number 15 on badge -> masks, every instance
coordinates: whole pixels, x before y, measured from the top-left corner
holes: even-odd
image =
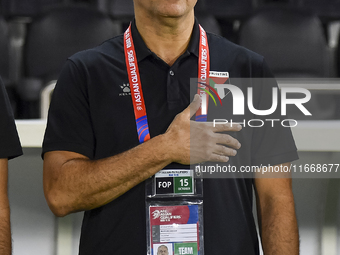
[[[154,182],[154,188],[156,195],[167,195],[194,194],[194,179],[192,170],[180,169],[165,169],[167,170],[162,170],[155,175]]]

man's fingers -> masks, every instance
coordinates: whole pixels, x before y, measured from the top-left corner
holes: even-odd
[[[240,131],[242,128],[243,127],[239,124],[235,124],[231,125],[230,123],[226,123],[222,124],[215,124],[215,127],[212,128],[213,132],[223,132],[230,131],[228,132],[235,131]]]
[[[216,154],[212,154],[210,159],[209,160],[209,161],[214,162],[223,162],[225,163],[229,161],[229,157],[225,156],[218,155]]]
[[[216,138],[217,136],[216,142],[219,144],[227,146],[235,149],[239,149],[241,146],[241,145],[238,140],[229,135],[225,134],[220,134],[216,133]]]
[[[188,108],[190,108],[190,114],[189,118],[191,118],[197,111],[200,107],[201,103],[201,99],[199,95],[197,94],[196,94],[192,102],[191,103]]]
[[[237,152],[237,151],[231,148],[221,145],[216,145],[213,151],[209,157],[208,161],[223,162],[228,162],[230,157],[235,156],[236,156]]]
[[[222,145],[216,145],[214,149],[213,153],[216,154],[223,156],[236,156],[237,152],[236,150]]]

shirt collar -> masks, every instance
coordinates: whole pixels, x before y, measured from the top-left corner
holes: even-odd
[[[138,63],[147,57],[153,54],[152,52],[146,45],[137,29],[136,25],[135,20],[133,20],[131,26],[131,31],[134,44],[136,51],[137,59]],[[199,25],[197,19],[195,19],[193,30],[189,44],[186,52],[192,53],[193,54],[198,57],[199,55]]]

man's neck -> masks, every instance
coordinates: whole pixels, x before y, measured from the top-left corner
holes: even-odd
[[[161,18],[156,21],[147,17],[144,17],[136,15],[136,25],[139,32],[147,46],[147,47],[170,66],[185,52],[189,44],[195,20],[194,19],[194,13],[190,13],[184,17],[174,18]]]

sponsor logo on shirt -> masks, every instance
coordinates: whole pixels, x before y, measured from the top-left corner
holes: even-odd
[[[210,70],[209,76],[210,78],[214,77],[215,78],[223,78],[221,79],[225,78],[229,78],[229,73],[227,72],[211,71]]]
[[[124,82],[124,84],[120,86],[120,87],[122,91],[123,92],[119,93],[119,96],[131,96],[131,92],[130,88],[129,83],[125,84]]]

